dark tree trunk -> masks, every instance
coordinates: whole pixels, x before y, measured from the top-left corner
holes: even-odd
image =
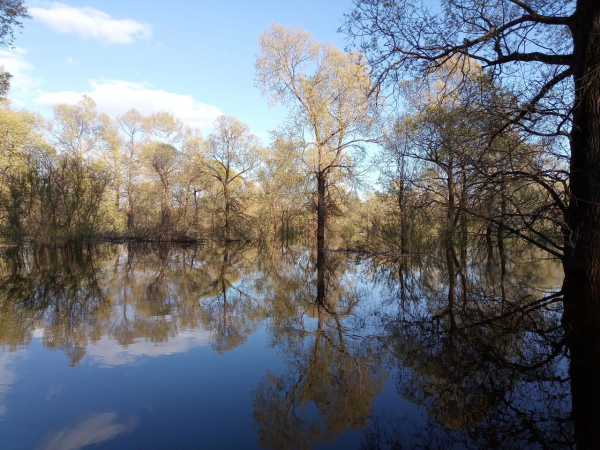
[[[133,211],[129,210],[127,214],[127,226],[129,237],[134,236],[135,233],[134,228],[134,220]]]
[[[467,180],[465,168],[461,166],[461,173],[462,183],[460,201],[460,240],[461,238],[460,247],[460,256],[461,254],[460,263],[461,271],[466,271],[467,254],[468,236],[468,225],[466,209],[467,205]]]
[[[400,216],[400,251],[403,255],[408,253],[407,246],[407,231],[405,204],[405,193],[404,180],[401,180],[398,187],[398,204]]]
[[[566,329],[571,358],[570,370],[572,386],[573,416],[576,441],[579,449],[598,448],[600,441],[600,194],[600,3],[596,0],[578,0],[574,19],[570,26],[574,41],[573,68],[575,95],[571,141],[570,182],[571,198],[566,216],[564,267],[565,277],[563,287],[565,311],[563,321]]]
[[[450,246],[446,248],[446,260],[448,271],[448,281],[449,285],[448,296],[448,307],[447,311],[449,315],[450,331],[454,331],[456,327],[455,318],[455,310],[456,288],[455,252],[454,247]]]
[[[321,171],[317,174],[318,192],[317,217],[317,237],[318,241],[324,241],[325,235],[325,215],[326,213],[325,200],[326,180],[325,173]]]
[[[230,203],[227,199],[225,207],[225,239],[226,241],[230,241]]]
[[[225,201],[225,241],[228,242],[230,241],[230,209],[231,203],[227,184],[223,184],[223,190]]]
[[[505,279],[506,281],[506,255],[504,241],[505,228],[503,223],[506,215],[506,198],[504,194],[505,184],[502,178],[500,189],[501,189],[501,216],[497,231],[497,243],[500,262],[500,283],[502,302],[502,307],[503,309],[506,301]]]
[[[486,227],[486,235],[485,235],[487,251],[487,260],[489,266],[491,263],[494,259],[494,251],[492,237],[492,223],[488,220]]]
[[[317,251],[317,295],[316,300],[318,305],[325,305],[325,263],[324,240],[318,240]]]

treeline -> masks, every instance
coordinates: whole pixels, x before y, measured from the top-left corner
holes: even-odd
[[[247,125],[225,114],[214,121],[212,133],[206,137],[171,114],[160,110],[145,117],[134,108],[113,119],[97,112],[94,100],[85,95],[75,105],[57,104],[52,121],[5,105],[0,110],[0,233],[16,244],[27,241],[45,244],[88,241],[101,238],[173,241],[209,239],[236,240],[265,240],[280,237],[313,236],[322,243],[326,234],[341,233],[348,248],[378,252],[415,253],[427,242],[442,246],[460,267],[467,263],[467,248],[475,237],[485,244],[488,259],[504,255],[505,239],[516,235],[558,257],[562,250],[564,211],[568,195],[568,153],[560,136],[526,133],[501,113],[518,107],[519,98],[498,86],[476,61],[460,56],[449,59],[425,80],[404,81],[399,85],[405,102],[401,113],[388,111],[369,76],[369,68],[360,52],[345,53],[330,44],[315,42],[307,32],[274,24],[260,36],[260,50],[256,60],[256,83],[271,102],[283,102],[290,114],[271,135],[269,146],[264,146]],[[365,178],[364,164],[369,147],[373,163],[367,178],[378,178],[378,190],[356,189]]]
[[[263,147],[247,125],[232,117],[222,116],[216,119],[213,133],[206,137],[171,114],[163,111],[144,116],[133,108],[113,120],[108,115],[97,113],[95,101],[86,95],[74,105],[56,105],[53,120],[45,120],[38,115],[4,106],[0,110],[0,229],[3,237],[13,242],[32,241],[43,244],[87,241],[99,238],[125,238],[151,240],[183,240],[217,238],[229,240],[267,238],[282,234],[289,237],[299,233],[309,233],[312,225],[310,186],[293,156],[294,148],[281,140],[275,140],[271,147]]]

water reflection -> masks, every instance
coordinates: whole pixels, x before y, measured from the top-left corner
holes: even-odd
[[[98,246],[86,248],[44,249],[29,248],[19,252],[7,252],[1,262],[3,276],[0,280],[0,310],[1,314],[0,345],[10,351],[29,346],[33,333],[39,333],[46,348],[61,350],[67,355],[72,366],[77,365],[92,345],[92,354],[99,356],[104,364],[122,363],[137,355],[168,354],[179,350],[184,351],[191,344],[201,345],[209,342],[217,351],[227,351],[243,343],[248,335],[255,331],[262,318],[261,308],[257,301],[244,291],[246,285],[252,284],[253,265],[256,251],[236,246],[200,253],[197,248],[183,248],[130,244],[119,246]],[[116,352],[128,354],[124,359],[116,356]]]
[[[373,401],[387,378],[387,372],[383,369],[376,341],[360,337],[367,325],[366,320],[356,308],[362,297],[355,284],[347,279],[345,258],[322,251],[300,255],[299,264],[281,274],[274,266],[275,276],[271,278],[273,285],[265,288],[270,294],[268,315],[271,319],[268,328],[271,338],[271,346],[281,352],[287,366],[283,375],[267,374],[254,395],[254,417],[260,428],[259,441],[265,448],[282,449],[310,449],[319,441],[331,442],[348,428],[363,429],[373,412]]]
[[[128,389],[128,405],[100,400],[84,405],[87,414],[69,417],[47,428],[37,422],[29,432],[40,435],[41,448],[79,448],[91,444],[120,448],[163,442],[164,446],[231,445],[235,435],[246,448],[307,449],[315,447],[381,449],[418,448],[573,448],[569,370],[559,295],[560,267],[534,253],[511,253],[492,260],[450,248],[408,258],[365,257],[299,246],[259,249],[232,242],[226,246],[186,247],[133,244],[57,249],[26,249],[6,251],[0,260],[0,399],[9,423],[25,394],[14,394],[36,368],[35,361],[18,361],[10,355],[27,355],[38,341],[51,354],[65,355],[75,374],[86,374],[79,388],[63,386],[47,399],[49,407],[70,392],[79,399],[85,389],[107,392],[115,387],[106,374],[96,375],[95,370],[139,367],[141,371],[128,387],[143,380],[150,385],[138,395]],[[209,377],[198,353],[174,362],[165,355],[183,355],[203,347],[214,355],[209,367],[215,367],[212,384],[204,385],[198,371]],[[217,433],[209,425],[208,415],[225,422],[235,433]],[[171,424],[167,429],[149,425],[155,416]],[[34,411],[23,411],[21,418],[28,419]],[[120,381],[131,372],[117,372]],[[253,420],[254,425],[243,423],[243,416]],[[10,442],[19,442],[18,429]]]
[[[403,293],[390,292],[389,300],[401,302],[394,316],[388,316],[386,328],[390,354],[398,368],[398,391],[402,396],[427,408],[428,421],[412,435],[382,431],[379,423],[367,432],[365,448],[396,448],[408,440],[424,448],[570,448],[573,444],[568,363],[564,354],[564,333],[561,326],[558,293],[544,295],[536,286],[552,290],[545,279],[539,279],[540,267],[533,264],[522,265],[508,273],[505,266],[494,268],[488,264],[468,267],[458,261],[451,249],[437,261],[420,262],[418,270],[407,268],[406,261],[397,262]]]

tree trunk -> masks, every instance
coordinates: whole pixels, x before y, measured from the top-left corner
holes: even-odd
[[[405,197],[404,180],[401,180],[398,187],[398,204],[400,215],[399,217],[400,221],[400,251],[403,255],[407,254],[407,244],[406,215],[404,200]]]
[[[506,214],[506,199],[504,192],[505,187],[504,178],[502,178],[500,187],[501,195],[501,211],[500,222],[497,231],[497,243],[500,262],[500,284],[502,300],[502,307],[503,309],[506,301],[505,279],[506,281],[506,255],[504,241],[505,228],[503,224]]]
[[[226,241],[230,241],[230,202],[228,201],[226,202],[225,211],[225,239]]]
[[[318,241],[324,241],[325,235],[325,196],[326,182],[325,175],[322,171],[317,174],[318,190],[317,220],[317,237]]]
[[[225,241],[228,242],[230,241],[230,202],[228,190],[226,185],[224,186],[225,208]]]
[[[127,192],[128,201],[127,220],[127,226],[128,234],[131,238],[135,233],[134,228],[134,210],[133,195],[132,180],[131,173],[128,177]]]
[[[450,331],[454,331],[456,327],[455,318],[455,310],[456,288],[455,254],[455,250],[452,246],[446,247],[446,260],[448,271],[448,281],[449,285],[448,296],[448,307],[447,311],[449,315]]]
[[[565,310],[563,320],[566,329],[571,358],[570,370],[572,386],[573,416],[576,441],[579,449],[597,448],[600,438],[600,387],[599,379],[600,369],[600,3],[596,0],[578,0],[574,19],[570,25],[574,43],[573,68],[575,93],[571,139],[570,181],[571,195],[564,228],[565,252],[563,263],[565,275],[563,289]]]
[[[488,221],[486,225],[486,233],[485,235],[487,251],[487,258],[488,266],[494,259],[494,253],[492,237],[492,225],[490,221]]]
[[[317,251],[317,294],[316,301],[318,305],[325,305],[325,263],[324,240],[318,240]]]

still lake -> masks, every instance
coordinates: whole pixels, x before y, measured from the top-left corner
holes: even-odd
[[[235,243],[226,246],[206,245],[101,244],[82,248],[46,249],[3,249],[0,260],[0,449],[158,448],[257,449],[546,448],[572,448],[573,441],[568,360],[561,348],[560,305],[552,296],[562,284],[561,265],[533,252],[513,250],[502,270],[497,260],[485,261],[474,249],[466,264],[442,251],[401,258],[325,252],[297,244],[260,248]]]

